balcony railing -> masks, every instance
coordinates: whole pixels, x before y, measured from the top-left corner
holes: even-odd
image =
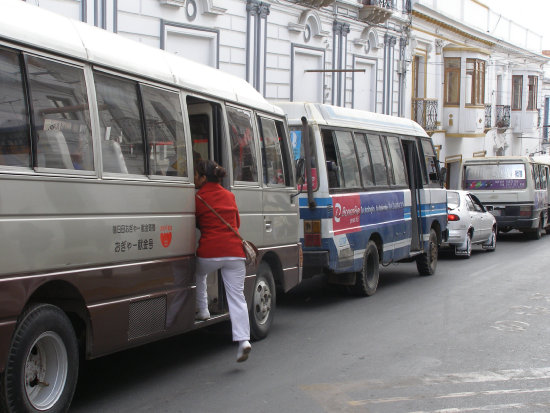
[[[497,128],[509,128],[510,126],[510,114],[511,106],[509,105],[496,105],[496,120],[495,124]]]
[[[335,3],[336,0],[296,0],[296,3],[301,5],[310,7],[317,8],[328,6],[334,3]]]
[[[492,127],[492,105],[490,104],[485,104],[485,128],[488,129]]]
[[[386,22],[390,18],[393,13],[394,5],[392,0],[362,0],[363,7],[359,11],[359,18],[364,21],[373,24],[381,24]]]
[[[437,117],[438,103],[437,99],[413,98],[413,106],[414,116],[413,120],[420,124],[426,131],[432,131],[436,130],[437,126]]]

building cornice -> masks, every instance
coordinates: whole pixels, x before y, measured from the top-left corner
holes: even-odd
[[[459,35],[465,38],[479,42],[486,45],[490,47],[494,46],[496,43],[482,38],[474,35],[463,30],[457,27],[450,24],[446,23],[422,13],[417,10],[412,11],[413,18],[418,18],[423,20],[434,25]]]

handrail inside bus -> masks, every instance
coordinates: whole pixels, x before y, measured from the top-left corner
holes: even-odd
[[[309,128],[307,120],[305,116],[301,117],[302,125],[302,133],[304,141],[305,158],[306,168],[307,191],[308,199],[308,205],[310,209],[316,209],[316,204],[313,197],[312,177],[311,162],[311,156],[309,136]]]

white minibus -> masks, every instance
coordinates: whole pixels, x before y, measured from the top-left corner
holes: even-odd
[[[541,238],[543,229],[548,226],[548,165],[531,157],[523,156],[504,156],[500,157],[482,157],[463,160],[462,169],[462,188],[475,194],[490,212],[495,216],[499,232],[507,232],[513,229],[520,230],[532,238],[537,239]]]
[[[288,118],[294,157],[307,179],[299,188],[303,193],[299,195],[301,226],[301,237],[304,253],[304,278],[326,273],[330,283],[350,286],[358,295],[371,295],[376,291],[379,279],[379,266],[395,262],[416,260],[418,270],[423,276],[435,273],[438,255],[438,246],[446,239],[447,229],[446,191],[442,188],[438,160],[431,140],[424,130],[412,120],[358,110],[313,103],[280,103]]]
[[[241,234],[260,248],[259,266],[248,269],[245,286],[253,338],[266,337],[274,317],[276,290],[287,291],[301,280],[298,205],[291,196],[297,192],[287,127],[282,109],[272,106],[245,80],[35,7],[19,0],[0,1],[0,271],[0,410],[11,413],[67,411],[74,393],[81,357],[90,359],[229,319],[225,294],[217,273],[209,276],[208,289],[211,320],[195,322],[194,262],[196,243],[193,155],[215,160],[229,172],[223,184],[235,194],[241,217]]]

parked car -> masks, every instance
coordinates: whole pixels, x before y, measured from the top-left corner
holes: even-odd
[[[494,251],[496,247],[497,233],[497,226],[495,218],[483,205],[476,196],[467,191],[457,190],[448,190],[447,195],[448,217],[448,228],[449,232],[448,245],[454,249],[455,255],[470,258],[473,244],[481,244],[483,249],[490,251]]]

